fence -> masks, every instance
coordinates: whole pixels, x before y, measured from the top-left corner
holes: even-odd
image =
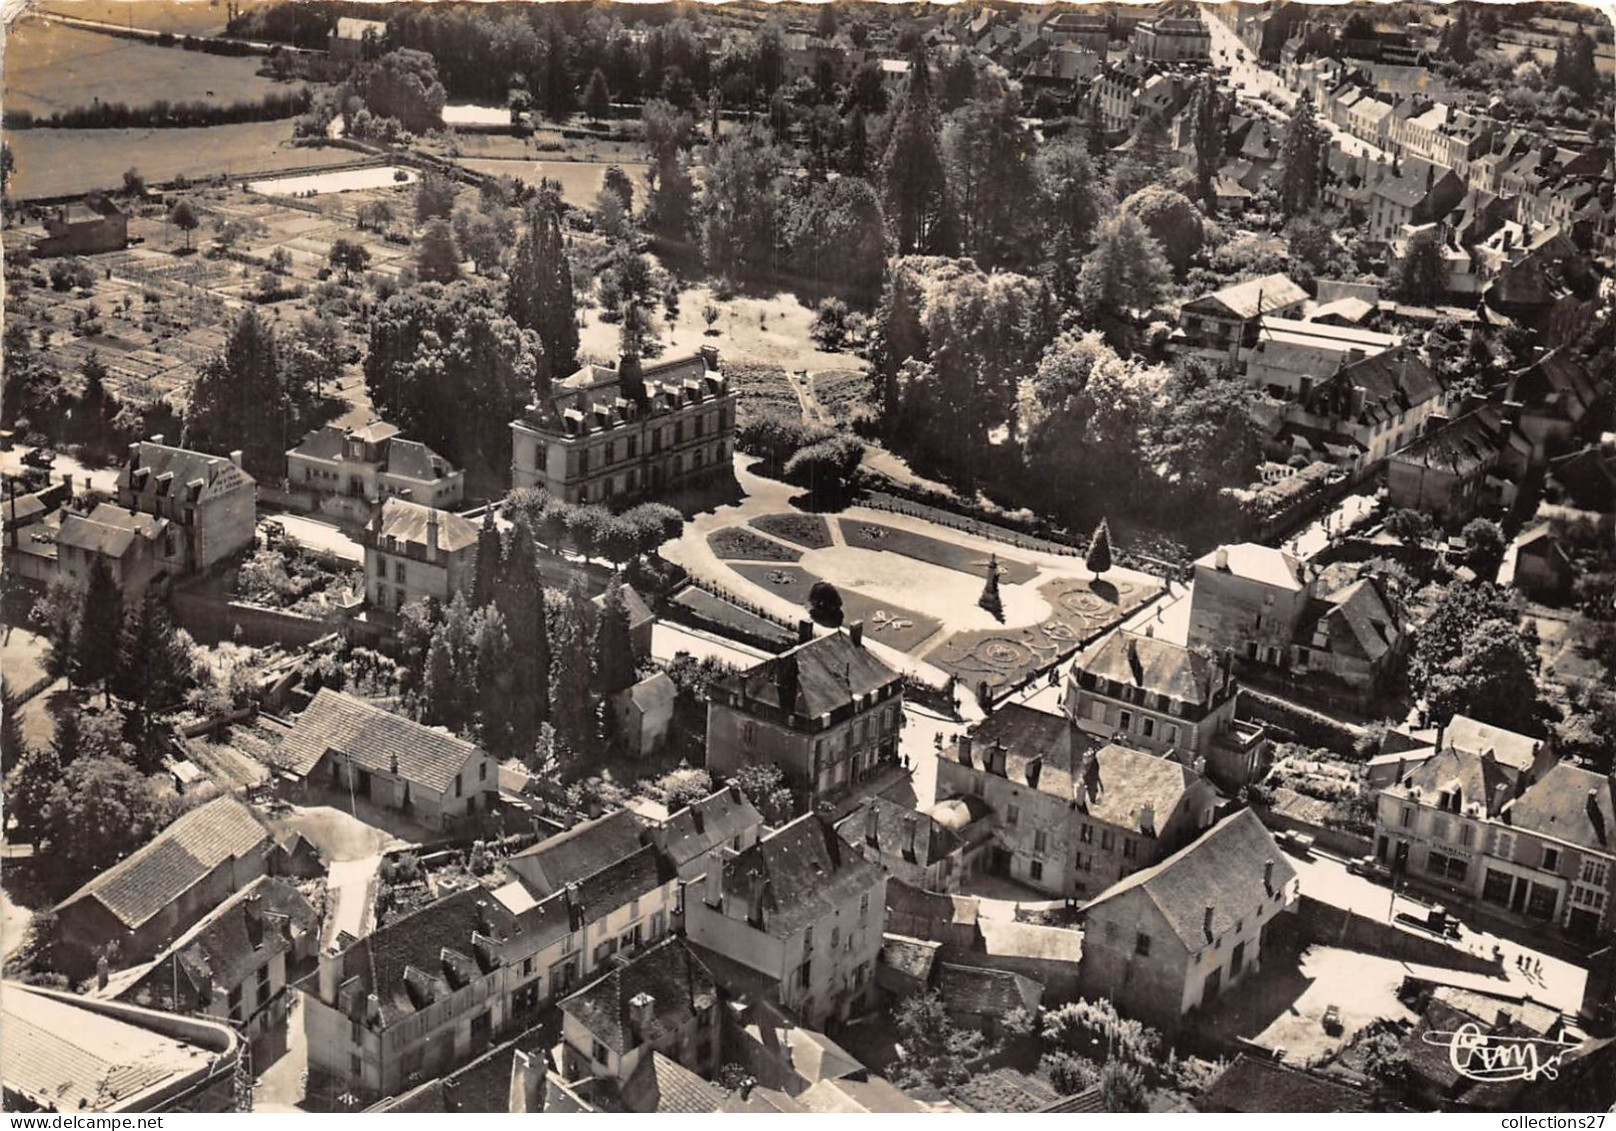
[[[242,643],[254,646],[282,645],[288,647],[303,647],[341,627],[334,621],[267,607],[226,600],[216,595],[175,590],[171,602],[176,622],[201,643],[210,644],[239,638]]]
[[[1502,961],[1481,950],[1431,937],[1325,903],[1303,893],[1297,909],[1302,928],[1318,943],[1443,968],[1495,976],[1501,973]],[[1387,891],[1388,905],[1392,894]]]
[[[1370,855],[1373,848],[1372,840],[1368,837],[1352,833],[1345,830],[1311,822],[1280,812],[1268,806],[1255,805],[1251,806],[1264,825],[1275,830],[1297,832],[1312,837],[1318,846],[1330,852],[1349,858],[1355,858]]]

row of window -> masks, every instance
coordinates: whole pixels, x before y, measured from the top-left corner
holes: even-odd
[[[1139,714],[1137,728],[1135,724],[1135,713],[1127,709],[1118,709],[1116,729],[1121,732],[1136,733],[1144,738],[1153,739],[1159,736],[1161,741],[1170,747],[1178,747],[1182,733],[1178,723],[1162,723],[1151,715]],[[1104,724],[1107,720],[1107,704],[1095,700],[1090,707],[1090,719]]]

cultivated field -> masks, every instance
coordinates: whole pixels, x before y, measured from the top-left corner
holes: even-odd
[[[192,0],[178,4],[171,0],[44,0],[37,6],[40,13],[57,14],[141,29],[171,32],[175,34],[214,35],[224,33],[228,15],[226,7],[215,0]],[[270,0],[236,0],[235,8],[245,11],[263,6]]]
[[[267,173],[319,168],[354,162],[356,153],[338,148],[294,147],[290,144],[291,123],[271,121],[188,129],[61,130],[49,129],[6,131],[5,138],[17,165],[10,192],[19,199],[61,196],[120,186],[123,172],[133,165],[153,184],[167,182],[179,174],[196,181],[216,174]]]
[[[581,208],[592,208],[603,184],[606,171],[613,163],[580,162],[541,159],[521,160],[462,158],[457,163],[475,172],[495,176],[512,176],[534,185],[547,178],[561,183],[564,198],[568,203]],[[636,185],[636,207],[643,198],[647,164],[619,163]]]
[[[4,64],[4,103],[7,109],[27,110],[39,115],[102,103],[148,104],[158,101],[228,104],[240,100],[256,100],[273,91],[290,91],[296,88],[256,75],[260,59],[222,56],[148,44],[31,18],[15,23],[6,38]]]

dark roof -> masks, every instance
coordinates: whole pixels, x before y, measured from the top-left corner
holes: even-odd
[[[1039,1109],[1039,1113],[1092,1114],[1103,1113],[1106,1109],[1104,1094],[1101,1086],[1097,1084],[1081,1092],[1060,1099]]]
[[[731,843],[736,836],[749,829],[762,829],[763,818],[737,787],[729,786],[672,813],[652,830],[651,836],[677,866],[681,866],[724,844]]]
[[[722,888],[725,897],[748,898],[750,891],[759,890],[764,916],[764,930],[778,937],[791,936],[809,924],[831,916],[853,895],[877,889],[885,873],[844,844],[831,826],[814,814],[807,814],[785,825],[738,854],[730,855],[723,863]]]
[[[252,476],[234,465],[229,458],[147,441],[142,441],[131,446],[132,450],[120,474],[119,488],[129,487],[134,473],[143,470],[149,471],[153,482],[165,474],[171,474],[175,484],[184,485],[199,481],[210,486],[221,475],[237,476],[249,484],[256,482]]]
[[[906,976],[929,983],[940,943],[887,933],[883,937],[883,943],[879,956],[880,963]]]
[[[1394,647],[1402,631],[1390,600],[1373,577],[1363,577],[1309,604],[1309,610],[1316,618],[1314,625],[1297,636],[1298,642],[1317,648],[1314,634],[1321,630],[1325,633],[1328,651],[1336,655],[1358,657],[1372,662],[1377,661]]]
[[[578,875],[578,889],[583,903],[582,920],[585,926],[591,924],[676,879],[678,874],[671,861],[653,846],[647,845],[593,873]]]
[[[640,851],[645,842],[645,821],[627,810],[617,810],[599,818],[583,822],[566,831],[547,838],[515,855],[513,865],[528,887],[543,897],[563,888],[567,883],[580,881]]]
[[[1515,777],[1511,768],[1497,759],[1448,746],[1414,768],[1400,782],[1388,787],[1388,791],[1400,797],[1410,797],[1417,788],[1422,799],[1428,799],[1433,803],[1442,792],[1456,794],[1461,808],[1474,802],[1481,804],[1486,815],[1495,817],[1511,793]]]
[[[756,705],[807,719],[823,718],[859,699],[899,682],[902,676],[860,644],[855,644],[846,632],[837,631],[803,643],[744,672],[727,675],[716,683],[717,696],[741,696],[741,709]]]
[[[382,469],[389,474],[425,482],[433,482],[453,475],[455,470],[448,461],[421,442],[400,437],[394,437],[387,440],[383,456]]]
[[[56,906],[57,913],[86,898],[94,898],[125,926],[133,930],[172,904],[224,862],[266,850],[271,844],[270,834],[250,808],[232,796],[222,796],[184,814],[129,857],[96,876]]]
[[[545,1055],[555,1039],[552,1027],[539,1025],[493,1049],[445,1077],[435,1079],[370,1109],[377,1111],[441,1114],[454,1113],[509,1113],[514,1062],[517,1050],[536,1056],[538,1070],[543,1070]],[[544,1110],[551,1110],[548,1101]]]
[[[365,1019],[367,995],[376,994],[380,1016],[374,1019],[387,1026],[448,997],[468,981],[485,974],[501,962],[500,945],[513,934],[519,922],[491,893],[480,887],[454,893],[384,926],[336,954],[340,1011],[356,1019]],[[312,975],[300,985],[313,993],[319,975]]]
[[[1135,687],[1184,703],[1199,705],[1209,704],[1213,696],[1214,666],[1211,660],[1187,648],[1156,637],[1148,637],[1118,629],[1110,633],[1089,651],[1080,655],[1072,670],[1075,677],[1080,673]]]
[[[64,515],[56,540],[58,544],[82,549],[87,553],[121,559],[139,537],[153,542],[167,525],[167,520],[129,510],[111,503],[102,502],[87,515],[72,513]]]
[[[620,1056],[644,1044],[654,1044],[687,1028],[704,1010],[714,1007],[718,1000],[713,976],[677,935],[659,944],[561,1001],[560,1010],[582,1023],[593,1037]],[[635,1026],[636,1001],[644,995],[652,999],[639,1026]]]
[[[1035,1015],[1041,1002],[1045,987],[1032,979],[1009,971],[968,966],[944,962],[939,966],[938,989],[949,1012],[978,1016],[1002,1017],[1017,1009],[1023,1009],[1030,1015]]]
[[[379,516],[379,535],[384,538],[392,537],[401,543],[424,546],[428,545],[428,529],[434,516],[438,525],[437,548],[444,553],[453,553],[476,545],[479,533],[478,527],[472,522],[453,513],[395,497],[385,501]]]
[[[708,368],[707,359],[698,354],[641,366],[640,375],[645,397],[638,399],[634,390],[625,388],[620,370],[598,365],[586,365],[567,377],[551,383],[548,401],[531,407],[524,414],[528,423],[546,431],[559,427],[569,434],[583,434],[592,430],[607,429],[639,416],[669,412],[729,393],[729,386],[721,370]]]
[[[643,1057],[620,1087],[620,1101],[625,1111],[647,1114],[655,1113],[708,1114],[718,1111],[725,1102],[725,1093],[716,1085],[706,1080],[661,1052],[653,1050],[650,1056]]]
[[[296,938],[318,935],[319,916],[294,886],[281,879],[264,876],[253,882],[195,925],[154,960],[137,980],[117,994],[118,1000],[168,1012],[192,1012],[212,1005],[198,995],[204,987],[234,988],[278,954],[290,952]]]
[[[1577,421],[1599,397],[1598,387],[1584,365],[1567,355],[1563,349],[1555,349],[1514,376],[1511,383],[1511,398],[1531,408],[1554,408],[1560,410],[1567,420]]]
[[[1488,404],[1442,427],[1393,454],[1390,458],[1398,462],[1443,471],[1462,478],[1485,472],[1494,466],[1506,445],[1509,430],[1500,406]]]
[[[1550,769],[1505,809],[1506,820],[1514,827],[1539,833],[1592,850],[1609,854],[1616,849],[1616,786],[1610,778],[1562,761]]]
[[[1604,511],[1616,509],[1616,456],[1602,450],[1597,445],[1588,445],[1579,451],[1550,460],[1551,476],[1565,489],[1567,497],[1577,506],[1586,509]]]
[[[628,615],[631,630],[655,619],[655,615],[643,598],[633,586],[625,583],[621,587],[623,598]],[[592,598],[592,603],[598,608],[604,608],[605,592]]]
[[[329,752],[335,750],[361,769],[397,774],[405,780],[425,786],[439,793],[446,793],[467,762],[478,752],[475,746],[440,729],[428,727],[382,709],[346,693],[323,687],[283,740],[280,748],[293,774],[306,778]]]
[[[1296,1067],[1240,1054],[1200,1097],[1196,1105],[1205,1112],[1268,1113],[1300,1113],[1367,1112],[1372,1110],[1371,1097],[1361,1090],[1341,1081],[1329,1079]]]
[[[869,844],[870,815],[874,813],[876,829],[876,851],[887,856],[905,858],[922,867],[948,856],[960,848],[963,842],[956,833],[936,822],[928,815],[882,797],[872,796],[837,824],[837,831],[846,843],[856,848]],[[912,826],[914,830],[912,843],[909,831]]]
[[[1330,378],[1316,386],[1308,402],[1315,412],[1323,402],[1332,402],[1325,412],[1364,423],[1381,423],[1441,395],[1446,386],[1411,346],[1405,344],[1343,366]],[[1354,389],[1363,389],[1363,408],[1353,413],[1351,395]]]
[[[1080,794],[1078,779],[1089,755],[1099,742],[1072,724],[1066,717],[1017,704],[1007,704],[976,725],[969,734],[969,764],[980,769],[1003,750],[1005,777],[1028,784],[1030,768],[1038,790],[1073,800]],[[942,757],[964,765],[967,756],[958,740],[944,749]]]
[[[1157,864],[1121,880],[1084,907],[1085,916],[1100,907],[1140,894],[1153,903],[1189,952],[1197,952],[1208,943],[1205,925],[1207,907],[1212,909],[1212,936],[1221,937],[1260,903],[1289,888],[1297,876],[1292,865],[1252,810],[1244,809],[1214,826],[1197,840]],[[1265,869],[1272,864],[1272,875],[1265,884]]]

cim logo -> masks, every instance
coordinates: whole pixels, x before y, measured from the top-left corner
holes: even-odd
[[[1447,1047],[1451,1066],[1460,1075],[1472,1080],[1487,1082],[1546,1079],[1553,1080],[1558,1077],[1558,1066],[1565,1052],[1578,1042],[1547,1038],[1513,1037],[1486,1034],[1476,1023],[1467,1023],[1454,1031],[1427,1031],[1422,1038],[1428,1044]]]

